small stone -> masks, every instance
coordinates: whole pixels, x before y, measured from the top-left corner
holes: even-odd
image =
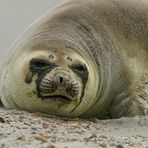
[[[91,118],[88,120],[94,123],[98,123],[98,119],[96,118]]]
[[[40,133],[40,136],[47,138],[49,137],[45,132],[41,132],[43,133]]]
[[[104,120],[103,123],[102,121],[103,125],[107,125],[107,124]]]
[[[49,123],[43,122],[43,128],[45,128],[45,129],[49,127]]]
[[[26,125],[30,126],[32,124],[27,121],[24,121],[24,125]]]
[[[5,123],[7,122],[3,119],[5,118],[0,117],[0,123]]]
[[[77,141],[79,140],[75,138],[71,138],[73,139],[70,139],[70,141]]]
[[[97,135],[95,134],[91,134],[93,135],[88,138],[90,139],[97,138]]]
[[[102,146],[101,147],[107,148],[107,144],[104,142],[98,145]]]
[[[0,147],[1,148],[6,148],[6,145],[5,144],[1,144]]]
[[[56,147],[52,144],[48,144],[47,147],[48,148],[54,148]]]
[[[144,120],[145,122],[144,117],[141,117],[138,122],[138,123],[140,126],[144,125]]]
[[[24,138],[24,136],[21,136],[16,139],[18,140],[23,140]]]
[[[116,146],[116,143],[110,143],[110,146]]]
[[[42,143],[46,143],[48,141],[46,137],[39,135],[34,135],[33,137],[37,140],[41,141]]]
[[[18,110],[14,109],[10,111],[12,112],[11,113],[15,115],[18,115],[19,114]]]
[[[122,145],[117,145],[116,148],[124,148],[124,146]]]
[[[37,130],[37,128],[35,127],[31,127],[32,130]]]
[[[32,131],[31,134],[37,134],[37,132],[36,131]]]

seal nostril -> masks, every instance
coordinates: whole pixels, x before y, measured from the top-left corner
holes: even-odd
[[[60,77],[60,85],[63,81],[63,77]]]

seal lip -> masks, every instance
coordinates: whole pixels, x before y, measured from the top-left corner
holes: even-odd
[[[53,95],[51,96],[41,96],[42,98],[42,100],[50,100],[57,101],[65,103],[68,103],[72,101],[72,98],[68,97],[69,96],[59,95]]]

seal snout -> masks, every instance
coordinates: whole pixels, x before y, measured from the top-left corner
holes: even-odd
[[[75,79],[61,73],[57,73],[59,74],[54,74],[53,76],[49,75],[51,76],[48,75],[43,78],[42,79],[38,85],[37,83],[37,89],[39,96],[43,99],[51,99],[56,100],[58,96],[58,101],[60,98],[62,99],[71,101],[76,99],[79,92],[79,88],[78,83]]]

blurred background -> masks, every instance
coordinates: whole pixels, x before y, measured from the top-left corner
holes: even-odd
[[[0,67],[1,65],[1,64],[7,56],[9,49],[10,46],[15,40],[24,30],[27,27],[34,21],[38,18],[43,15],[47,12],[52,8],[64,1],[65,0],[0,0]]]

